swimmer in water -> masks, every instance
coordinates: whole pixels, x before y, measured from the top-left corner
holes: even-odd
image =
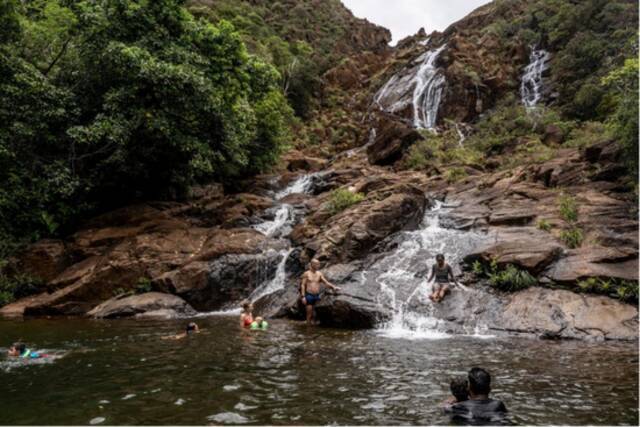
[[[11,357],[27,358],[34,359],[42,357],[40,354],[27,348],[25,344],[20,342],[16,342],[10,347],[8,351],[8,356]]]
[[[174,335],[165,336],[160,339],[166,340],[171,339],[177,340],[182,339],[192,334],[196,333],[200,333],[201,330],[195,322],[189,322],[186,326],[185,331],[181,333]]]
[[[246,300],[242,303],[242,312],[240,316],[240,326],[244,328],[249,328],[254,321],[253,314],[253,305],[250,301]]]
[[[452,396],[446,400],[443,404],[443,409],[448,412],[451,408],[451,405],[468,400],[469,399],[468,388],[468,382],[466,378],[455,378],[450,380],[450,389]]]

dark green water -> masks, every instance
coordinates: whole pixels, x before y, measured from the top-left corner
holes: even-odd
[[[516,424],[638,424],[638,353],[636,344],[596,344],[505,338],[486,339],[459,337],[436,340],[409,340],[384,337],[373,331],[345,331],[314,328],[286,321],[274,321],[269,332],[240,331],[235,317],[211,317],[198,320],[204,332],[183,341],[163,341],[158,338],[181,328],[185,321],[156,322],[59,320],[1,321],[0,394],[0,424],[87,424],[91,421],[104,424],[218,424],[230,423],[265,424],[447,424],[450,420],[440,412],[439,405],[448,395],[448,379],[454,375],[463,375],[471,365],[486,367],[494,375],[494,397],[504,400]],[[20,338],[61,357],[32,362],[6,360],[6,345]]]

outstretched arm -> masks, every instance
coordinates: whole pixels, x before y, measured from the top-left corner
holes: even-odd
[[[322,273],[320,273],[320,278],[323,283],[330,288],[335,291],[339,291],[341,289],[328,281]]]
[[[427,283],[431,282],[434,278],[435,274],[435,266],[433,266],[431,270],[431,273],[427,281]]]

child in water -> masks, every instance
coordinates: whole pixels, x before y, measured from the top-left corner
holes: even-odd
[[[10,347],[8,351],[8,356],[11,357],[29,358],[32,359],[40,358],[41,356],[40,354],[27,348],[25,344],[20,342],[16,342]]]
[[[185,331],[181,333],[174,335],[165,336],[160,339],[166,340],[169,339],[179,340],[177,339],[182,339],[194,333],[199,333],[200,331],[199,327],[198,326],[195,322],[189,322],[186,326]]]
[[[268,327],[268,322],[267,322],[261,317],[256,317],[255,321],[253,321],[250,325],[250,329],[253,330],[266,330]]]

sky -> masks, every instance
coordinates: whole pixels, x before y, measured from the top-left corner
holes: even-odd
[[[489,0],[341,0],[357,17],[365,18],[374,23],[387,28],[392,32],[393,37],[392,44],[409,35],[415,34],[423,26],[428,34],[435,30],[442,31],[451,24],[462,18],[478,7],[489,2]]]

